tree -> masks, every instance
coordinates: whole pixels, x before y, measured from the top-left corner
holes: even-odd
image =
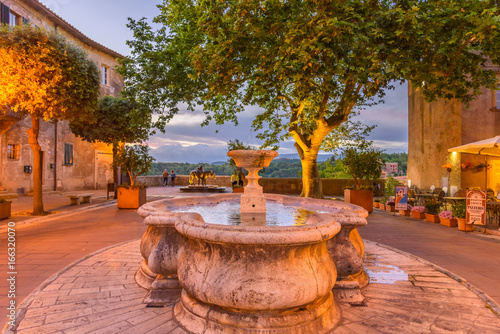
[[[106,96],[99,100],[97,109],[93,113],[83,120],[75,120],[70,123],[70,128],[73,133],[87,141],[92,142],[98,141],[113,145],[113,159],[115,159],[116,154],[119,144],[141,142],[148,139],[151,123],[151,113],[145,111],[137,104],[124,99]],[[115,169],[114,178],[116,183],[117,176],[116,168]]]
[[[147,174],[152,167],[152,163],[155,159],[150,156],[148,152],[149,150],[148,146],[142,145],[124,145],[118,149],[114,160],[113,161],[113,167],[117,167],[120,166],[127,171],[129,175],[131,184],[129,185],[134,188],[136,177],[143,174]]]
[[[33,185],[34,199],[33,214],[38,215],[44,214],[42,195],[42,178],[41,149],[38,140],[41,119],[46,121],[64,119],[83,119],[95,109],[99,95],[99,72],[95,63],[87,58],[86,53],[77,46],[66,41],[63,36],[55,32],[48,33],[41,29],[30,25],[25,25],[18,27],[0,26],[0,105],[6,105],[16,112],[29,115],[31,119],[31,128],[27,130],[30,146],[33,152]]]
[[[374,0],[320,1],[247,1],[179,0],[166,1],[158,6],[161,12],[153,21],[162,26],[156,31],[143,20],[130,20],[129,27],[134,31],[134,39],[128,42],[133,49],[131,58],[124,61],[122,70],[127,82],[125,93],[140,99],[155,109],[165,110],[164,119],[168,119],[177,113],[179,103],[186,103],[189,111],[202,105],[206,115],[205,125],[212,120],[219,124],[229,121],[237,123],[237,114],[249,105],[257,105],[265,110],[255,118],[253,125],[266,147],[289,138],[293,139],[302,164],[303,190],[301,196],[323,197],[317,163],[317,157],[325,136],[346,121],[353,110],[379,101],[393,81],[409,80],[413,86],[422,90],[426,99],[453,98],[467,103],[485,86],[493,88],[496,81],[493,71],[483,66],[489,59],[498,64],[499,28],[499,11],[493,2],[476,0],[438,1],[403,0],[397,1]]]
[[[349,147],[344,150],[342,162],[346,172],[354,179],[355,185],[357,190],[361,189],[361,181],[364,180],[372,181],[380,178],[382,171],[382,152],[372,147],[366,147],[362,148],[356,147]]]

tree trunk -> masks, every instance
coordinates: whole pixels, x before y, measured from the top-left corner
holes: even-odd
[[[33,167],[32,171],[33,181],[33,215],[43,215],[44,213],[42,193],[42,170],[43,166],[41,164],[41,147],[38,142],[39,130],[39,125],[40,121],[38,117],[31,115],[31,121],[32,125],[31,128],[27,130],[29,144],[33,152]]]
[[[119,167],[115,166],[113,168],[113,181],[117,186],[118,184],[118,168]],[[113,142],[112,145],[112,158],[114,163],[116,156],[118,147],[116,146],[119,145],[115,142]]]
[[[296,143],[296,147],[299,154],[301,160],[302,170],[302,191],[300,197],[320,198],[324,198],[322,190],[322,186],[317,163],[317,157],[319,152],[319,148],[310,148],[306,151],[302,150]]]

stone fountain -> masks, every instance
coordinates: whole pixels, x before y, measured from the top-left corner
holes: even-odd
[[[276,151],[233,151],[228,153],[235,161],[238,166],[249,170],[248,183],[243,195],[229,194],[171,199],[149,203],[140,208],[139,212],[145,219],[148,229],[141,242],[141,250],[144,260],[135,278],[140,285],[150,290],[144,302],[156,306],[176,303],[174,310],[175,320],[191,333],[325,333],[333,329],[340,321],[341,315],[332,292],[337,279],[336,261],[341,262],[342,274],[341,280],[355,281],[355,277],[362,276],[362,250],[357,242],[352,242],[356,227],[366,224],[367,211],[354,205],[330,200],[318,200],[271,194],[264,195],[258,183],[258,171],[269,164]],[[308,215],[304,224],[283,226],[266,226],[266,203],[311,209],[317,212]],[[239,201],[241,208],[241,222],[235,225],[225,225],[221,222],[207,223],[201,215],[195,212],[187,212],[226,203],[237,206]],[[353,294],[346,294],[335,292],[336,296],[351,298]],[[337,259],[347,253],[352,259]]]

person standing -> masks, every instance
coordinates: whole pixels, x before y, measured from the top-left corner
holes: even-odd
[[[239,178],[238,173],[237,171],[234,171],[231,177],[231,181],[232,187],[234,187],[238,185]]]
[[[174,171],[175,170],[171,170],[171,186],[173,187],[175,184],[176,175]]]
[[[169,174],[167,170],[168,169],[165,169],[162,176],[163,176],[163,186],[167,186],[168,184],[168,178]]]

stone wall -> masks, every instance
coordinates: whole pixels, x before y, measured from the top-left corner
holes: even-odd
[[[430,103],[425,102],[421,92],[412,88],[409,83],[408,118],[409,135],[408,142],[408,162],[407,179],[420,188],[441,187],[447,182],[449,189],[452,185],[458,189],[465,189],[469,187],[485,187],[485,174],[466,172],[461,171],[460,164],[470,160],[475,164],[485,161],[483,156],[453,153],[448,152],[448,149],[475,141],[486,139],[497,135],[500,127],[500,113],[492,110],[496,102],[494,94],[489,89],[483,89],[481,95],[471,103],[469,109],[459,102],[441,100]],[[446,163],[451,163],[453,167],[451,173],[440,167]]]
[[[261,178],[258,183],[262,186],[265,193],[270,193],[294,195],[300,195],[302,188],[302,179],[298,178]],[[343,191],[344,187],[353,185],[355,180],[349,179],[322,179],[323,193],[329,196],[343,196]],[[136,181],[148,186],[153,187],[162,186],[162,176],[138,176]],[[211,178],[207,180],[207,185],[215,185],[227,187],[231,187],[230,176],[216,176],[216,179]],[[189,176],[185,175],[178,175],[176,178],[176,185],[181,186],[187,186],[189,183]],[[384,180],[380,180],[379,183],[382,190],[383,188]],[[370,183],[365,184],[370,185]]]

